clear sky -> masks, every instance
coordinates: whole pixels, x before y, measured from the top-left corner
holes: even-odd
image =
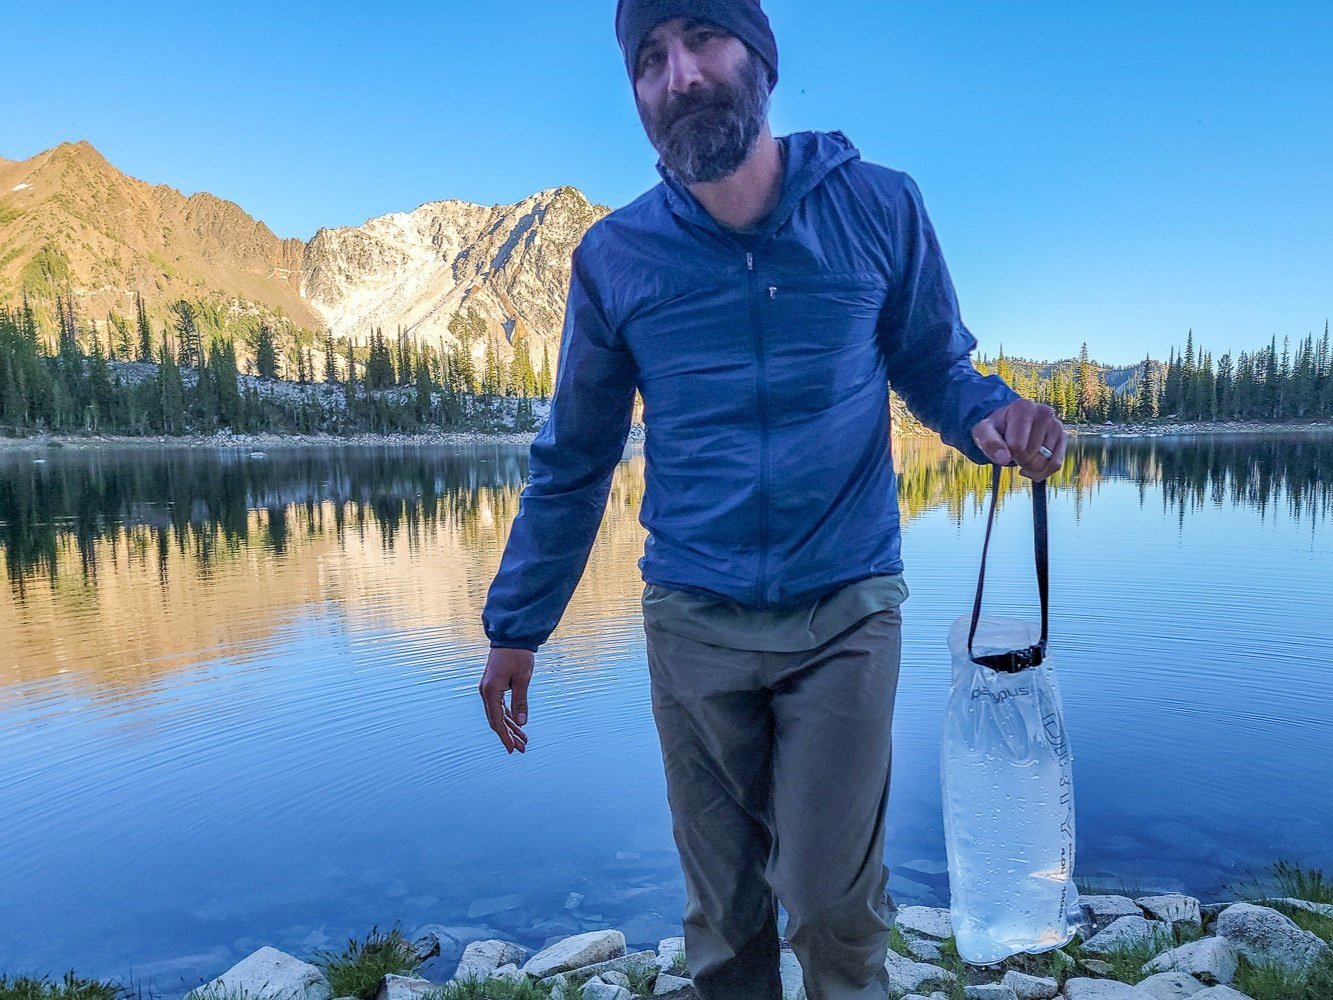
[[[906,170],[919,181],[954,278],[965,320],[985,352],[1048,358],[1072,355],[1085,340],[1096,360],[1127,364],[1183,343],[1187,329],[1217,355],[1320,332],[1333,309],[1333,5],[1326,1],[1120,0],[1081,4],[1065,0],[766,0],[779,45],[781,78],[772,104],[775,132],[841,128],[868,159]],[[230,198],[282,235],[309,239],[320,226],[348,225],[445,197],[500,204],[561,183],[575,185],[595,201],[618,207],[658,181],[613,34],[614,0],[187,3],[0,1],[5,40],[0,68],[0,156],[19,160],[65,140],[89,139],[115,166],[140,179]]]

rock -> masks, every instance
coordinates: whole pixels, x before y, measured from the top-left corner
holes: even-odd
[[[655,964],[664,972],[670,970],[676,963],[676,956],[680,955],[683,961],[685,953],[683,936],[663,938],[659,943],[657,951],[657,958]]]
[[[1059,984],[1054,978],[1033,976],[1011,969],[1005,973],[1001,980],[1002,984],[1010,987],[1018,1000],[1049,1000],[1059,994]]]
[[[1135,901],[1149,916],[1170,923],[1183,923],[1201,927],[1202,921],[1199,899],[1177,893],[1159,895],[1141,897]]]
[[[514,981],[516,982],[527,978],[525,974],[521,972],[516,964],[509,963],[496,969],[488,978]]]
[[[915,959],[924,962],[938,961],[942,955],[940,943],[931,938],[919,938],[913,935],[904,937],[907,949]]]
[[[913,961],[890,950],[887,954],[884,966],[890,990],[903,993],[915,991],[928,984],[948,984],[953,982],[955,978],[951,972],[933,965]]]
[[[1315,913],[1322,916],[1333,918],[1333,904],[1315,902],[1289,897],[1273,900],[1271,902],[1283,903],[1291,907]]]
[[[632,1000],[632,995],[630,991],[622,986],[602,982],[595,978],[585,985],[581,993],[582,1000]]]
[[[626,952],[624,935],[618,930],[588,931],[562,939],[541,950],[523,964],[522,970],[534,978],[540,979],[559,973],[624,956]]]
[[[1169,947],[1172,941],[1170,925],[1159,921],[1150,921],[1141,916],[1128,915],[1118,917],[1102,930],[1081,944],[1080,951],[1096,955],[1111,953],[1142,942],[1159,941],[1163,948]]]
[[[645,950],[554,974],[539,980],[540,984],[550,989],[554,989],[556,985],[570,979],[578,980],[590,976],[601,976],[604,980],[608,972],[625,973],[633,969],[640,972],[645,972],[655,967],[655,954],[650,950]]]
[[[462,956],[452,978],[458,980],[469,978],[484,979],[501,966],[512,963],[516,964],[524,961],[527,951],[515,943],[497,939],[488,939],[469,943],[463,951]]]
[[[692,991],[692,980],[664,973],[657,975],[653,990],[653,996],[670,997],[680,996],[687,991]]]
[[[570,892],[567,896],[563,907],[567,910],[575,909],[582,903],[585,898],[584,894],[576,892]]]
[[[515,909],[522,905],[522,897],[517,894],[511,894],[507,896],[477,899],[468,908],[467,915],[470,920]]]
[[[1205,989],[1204,985],[1188,973],[1180,971],[1168,971],[1154,974],[1141,981],[1137,987],[1152,995],[1157,1000],[1184,1000]]]
[[[629,977],[622,971],[614,969],[608,969],[599,973],[597,976],[605,982],[624,987],[628,989],[631,985]]]
[[[1113,971],[1113,967],[1110,963],[1096,959],[1079,959],[1077,964],[1081,968],[1096,975],[1105,976],[1111,975]]]
[[[992,983],[965,986],[964,995],[965,1000],[1017,1000],[1016,992],[1009,985]]]
[[[1072,978],[1065,983],[1065,1000],[1155,1000],[1151,994],[1137,987],[1116,980],[1100,979]]]
[[[411,944],[417,958],[423,960],[438,956],[446,961],[457,959],[461,953],[463,946],[462,940],[452,929],[436,924],[428,924],[418,928],[412,937]]]
[[[329,987],[326,978],[317,967],[271,947],[265,946],[257,950],[214,979],[189,992],[186,1000],[203,1000],[203,998],[242,994],[252,998],[262,997],[266,1000],[329,1000]]]
[[[1243,903],[1238,903],[1222,911],[1217,917],[1214,932],[1230,941],[1238,953],[1254,964],[1277,964],[1293,971],[1305,971],[1329,947],[1313,933],[1301,929],[1288,917],[1271,908]]]
[[[1205,989],[1193,995],[1192,1000],[1252,1000],[1249,996],[1238,991],[1227,985],[1217,985]]]
[[[1143,965],[1140,970],[1145,973],[1156,973],[1178,971],[1200,979],[1206,984],[1229,983],[1234,977],[1237,966],[1237,953],[1226,937],[1213,936],[1200,939],[1164,952]]]
[[[438,985],[428,980],[415,977],[408,977],[392,974],[386,974],[381,981],[374,1000],[418,1000],[430,991],[438,989]]]
[[[1142,916],[1142,911],[1134,900],[1122,895],[1089,895],[1079,897],[1079,906],[1088,916],[1093,934],[1119,918],[1125,916]]]
[[[950,913],[949,909],[914,905],[899,907],[896,914],[895,923],[905,935],[909,932],[927,937],[943,940],[953,936]]]

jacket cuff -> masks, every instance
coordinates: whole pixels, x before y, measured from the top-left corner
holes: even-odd
[[[539,648],[539,644],[527,642],[520,640],[513,640],[509,641],[492,641],[489,648],[496,649],[521,649],[536,653]]]

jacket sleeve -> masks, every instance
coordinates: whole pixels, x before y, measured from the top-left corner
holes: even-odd
[[[955,292],[917,184],[904,173],[902,189],[890,226],[895,256],[895,280],[879,320],[879,336],[886,356],[889,382],[914,414],[946,442],[980,465],[990,461],[974,443],[970,433],[975,424],[992,412],[1021,397],[997,375],[982,376],[971,363],[970,354],[978,344],[961,320]]]
[[[574,253],[555,382],[549,415],[530,446],[529,473],[496,575],[490,587],[482,614],[483,628],[492,646],[536,650],[556,627],[583,572],[604,512],[612,476],[622,454],[630,427],[637,373],[628,349],[610,327],[598,295],[585,272],[581,244]]]

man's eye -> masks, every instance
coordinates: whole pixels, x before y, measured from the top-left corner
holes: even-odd
[[[657,51],[652,51],[643,55],[640,61],[640,71],[656,65],[661,61],[661,53]]]

